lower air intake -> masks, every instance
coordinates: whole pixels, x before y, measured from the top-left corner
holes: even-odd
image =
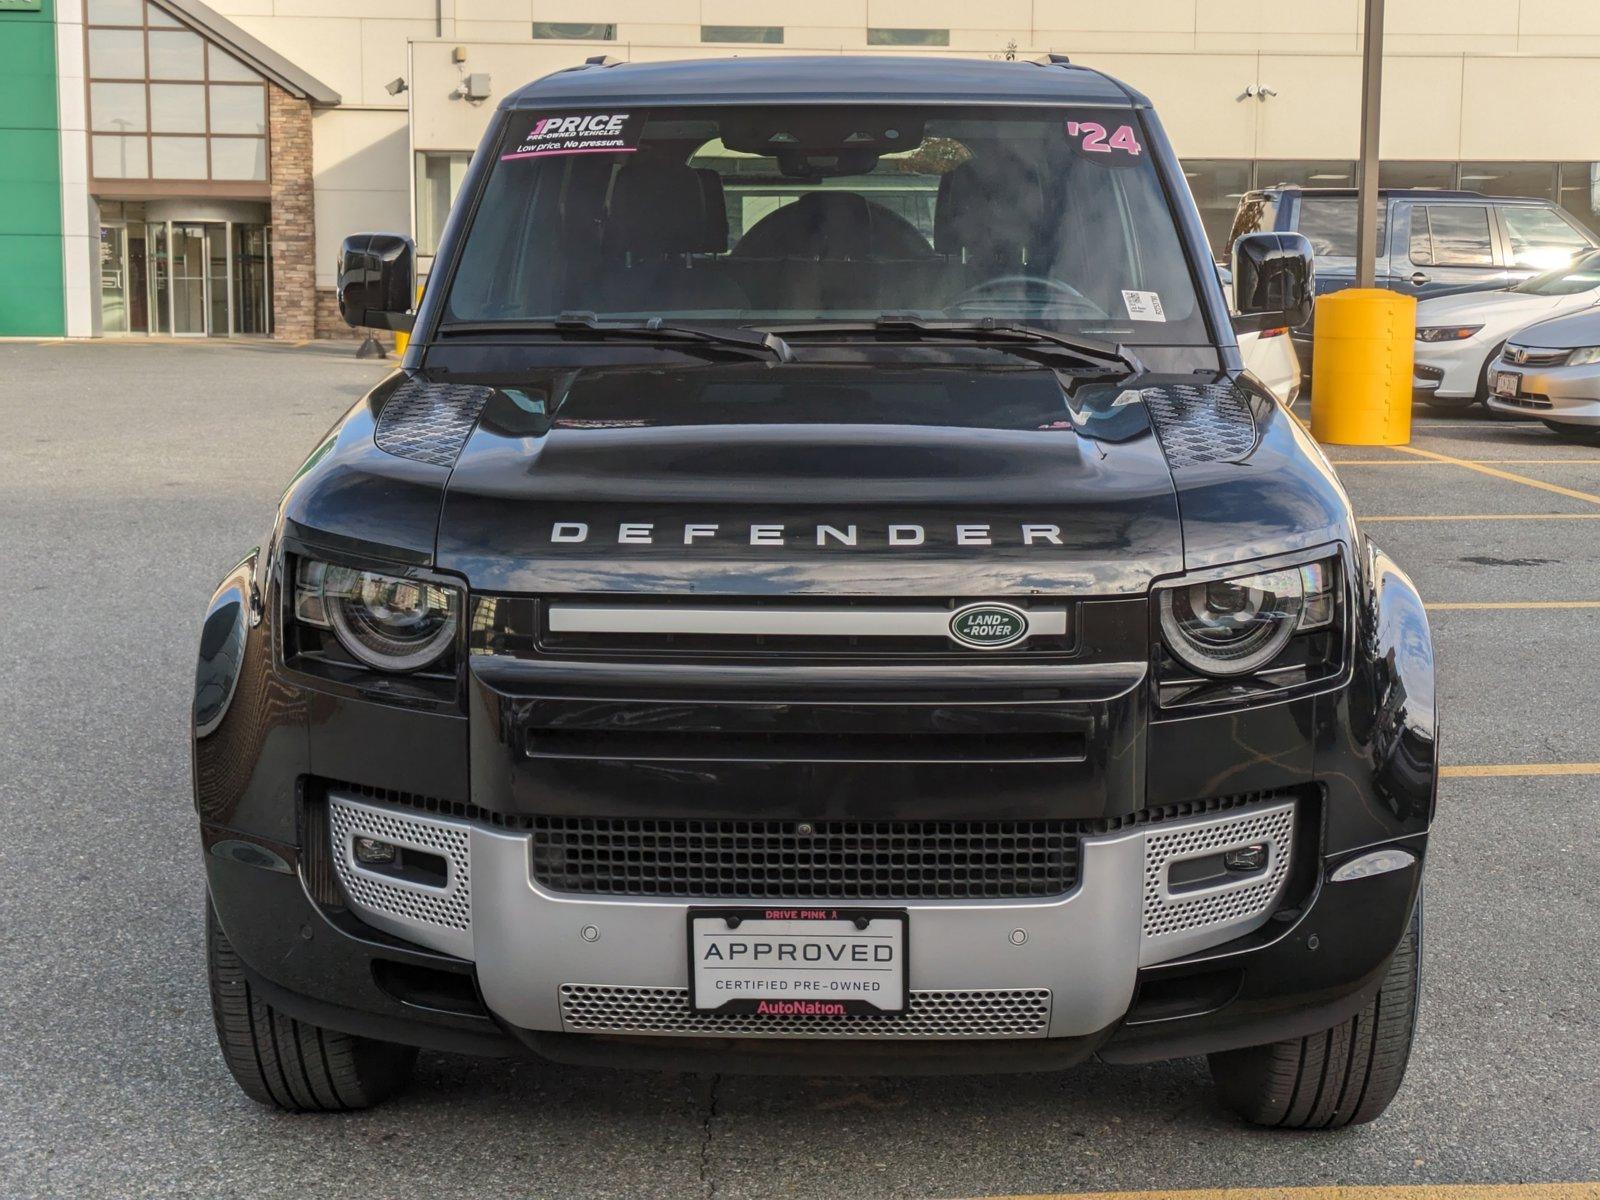
[[[874,1039],[1002,1039],[1041,1038],[1047,1035],[1051,1009],[1051,991],[1046,989],[911,991],[907,1013],[893,1016],[783,1017],[781,1024],[754,1014],[722,1014],[692,1009],[685,988],[582,985],[567,984],[559,989],[563,1026],[568,1032],[725,1037],[730,1036]]]
[[[1157,827],[1146,834],[1145,853],[1142,962],[1148,964],[1169,959],[1244,934],[1265,923],[1283,895],[1289,875],[1296,808],[1292,800],[1164,829]],[[1205,860],[1253,845],[1265,845],[1267,857],[1261,869],[1193,888],[1175,888],[1171,878],[1174,865],[1194,860]]]
[[[352,801],[336,795],[328,797],[328,819],[334,869],[352,910],[376,927],[449,953],[471,956],[471,882],[468,827],[459,823],[431,820]],[[446,865],[445,884],[438,886],[394,876],[358,863],[352,847],[357,837],[371,838],[442,858]]]

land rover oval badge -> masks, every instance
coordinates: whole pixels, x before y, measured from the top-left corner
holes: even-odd
[[[951,638],[964,645],[984,649],[996,649],[1012,645],[1024,639],[1028,633],[1028,619],[1025,612],[1012,606],[995,603],[976,603],[959,608],[952,616],[949,627]]]

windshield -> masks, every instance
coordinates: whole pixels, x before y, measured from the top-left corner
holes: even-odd
[[[1133,110],[892,105],[887,107],[757,106],[512,113],[447,299],[444,323],[541,322],[571,312],[592,312],[602,321],[652,318],[745,325],[873,320],[885,314],[964,320],[989,318],[1128,343],[1203,344],[1209,340],[1171,212]]]
[[[1568,265],[1536,275],[1509,289],[1515,292],[1547,296],[1557,296],[1570,295],[1600,288],[1600,253],[1591,253],[1580,257]]]

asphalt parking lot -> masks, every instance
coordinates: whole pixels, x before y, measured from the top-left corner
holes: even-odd
[[[1203,1061],[1118,1069],[1092,1064],[1066,1075],[894,1080],[780,1079],[619,1073],[424,1054],[415,1087],[381,1110],[341,1117],[288,1117],[255,1106],[234,1087],[214,1046],[201,949],[202,880],[188,783],[187,710],[199,616],[215,581],[266,529],[277,494],[318,434],[385,369],[336,349],[208,345],[0,344],[0,712],[0,1194],[7,1196],[384,1196],[957,1197],[1108,1190],[1600,1180],[1600,905],[1600,723],[1594,712],[1600,633],[1600,449],[1564,445],[1537,424],[1420,416],[1411,449],[1329,450],[1372,534],[1413,574],[1432,609],[1441,666],[1445,780],[1428,879],[1424,1009],[1410,1075],[1394,1107],[1378,1124],[1333,1135],[1274,1135],[1244,1128],[1214,1111]]]

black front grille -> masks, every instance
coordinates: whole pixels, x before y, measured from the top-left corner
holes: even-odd
[[[535,881],[554,891],[595,894],[740,899],[997,899],[1059,895],[1077,884],[1079,866],[1079,823],[1064,821],[948,821],[822,822],[540,817],[532,819],[532,870]]]
[[[1500,403],[1521,408],[1539,410],[1553,408],[1552,402],[1548,396],[1530,393],[1523,393],[1513,397],[1499,396],[1495,397]]]

